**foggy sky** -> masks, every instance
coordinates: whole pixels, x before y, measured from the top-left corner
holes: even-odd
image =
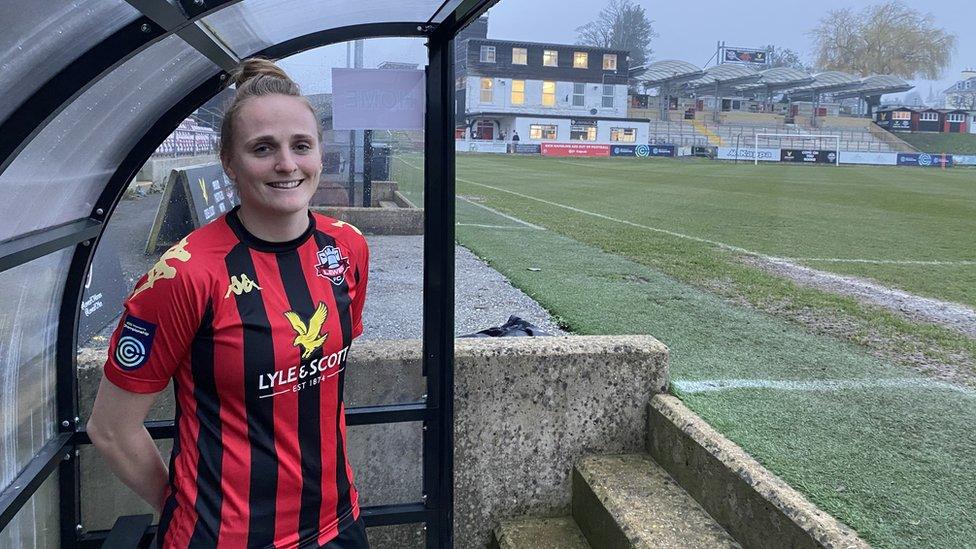
[[[772,44],[779,48],[790,48],[802,54],[806,63],[813,60],[813,43],[808,33],[829,10],[847,7],[859,9],[877,2],[862,0],[847,1],[837,0],[783,0],[776,2],[757,0],[732,1],[706,0],[693,2],[675,1],[634,0],[644,8],[659,36],[652,41],[653,60],[680,59],[702,66],[715,54],[717,40],[724,40],[729,46],[756,47]],[[565,0],[501,0],[489,13],[489,38],[573,44],[576,38],[575,28],[594,19],[605,4],[601,1]],[[937,94],[958,80],[960,72],[967,67],[976,67],[976,0],[907,0],[905,4],[924,13],[932,13],[937,24],[957,36],[957,47],[950,66],[939,81],[918,80],[914,82],[917,91],[927,100],[930,84]],[[306,94],[331,91],[330,68],[346,66],[346,49],[343,44],[300,54],[282,62],[286,69],[299,79]],[[364,66],[373,67],[386,60],[425,64],[426,52],[421,39],[385,39],[366,41]]]

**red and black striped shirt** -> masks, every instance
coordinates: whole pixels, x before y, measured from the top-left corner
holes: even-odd
[[[359,517],[358,497],[346,454],[343,397],[344,368],[351,340],[361,334],[368,265],[368,248],[362,234],[351,225],[311,213],[308,230],[292,242],[265,242],[246,232],[235,211],[197,230],[166,252],[126,299],[124,315],[111,340],[105,374],[112,383],[130,392],[147,393],[162,391],[172,378],[176,400],[176,434],[170,465],[170,479],[157,537],[162,547],[296,547],[326,543]]]

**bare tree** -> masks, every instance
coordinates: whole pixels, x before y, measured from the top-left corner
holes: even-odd
[[[788,67],[807,72],[811,72],[813,67],[806,63],[800,53],[789,48],[776,48],[772,45],[768,45],[763,49],[773,52],[769,66],[770,68],[783,67]]]
[[[630,67],[646,64],[653,51],[650,47],[651,40],[657,36],[652,27],[652,21],[648,19],[643,7],[636,5],[630,0],[611,0],[600,13],[598,19],[576,28],[577,44],[624,50],[629,51]]]
[[[938,79],[949,65],[956,46],[956,36],[935,25],[933,16],[908,7],[898,0],[892,0],[856,11],[849,8],[830,11],[811,32],[816,44],[817,52],[816,65],[825,70],[837,70],[851,72],[864,76],[871,74],[889,74],[909,78]]]

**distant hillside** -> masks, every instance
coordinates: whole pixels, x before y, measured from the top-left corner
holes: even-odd
[[[976,155],[976,134],[946,134],[924,133],[896,133],[897,136],[920,151],[932,153],[947,153],[969,155]]]

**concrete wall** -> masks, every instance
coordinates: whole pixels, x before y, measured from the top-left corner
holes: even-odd
[[[570,468],[584,453],[618,453],[639,451],[644,447],[647,403],[653,394],[664,391],[667,381],[667,347],[647,335],[570,337],[457,339],[455,358],[455,548],[484,548],[499,519],[526,514],[565,514],[570,510]],[[348,428],[349,454],[357,486],[366,505],[413,502],[421,499],[421,424],[407,423]],[[350,356],[347,373],[346,400],[348,406],[417,402],[426,391],[421,371],[422,343],[416,340],[358,342]],[[82,516],[85,529],[107,529],[118,515],[147,512],[147,506],[114,479],[90,448],[82,454]],[[79,394],[85,421],[98,383],[105,349],[83,349],[79,354]],[[423,547],[424,532],[418,525],[369,529],[370,541],[375,549]],[[172,395],[166,391],[151,414],[151,418],[173,418]]]
[[[150,159],[142,168],[139,172],[136,178],[137,181],[153,181],[153,190],[161,190],[165,185],[172,169],[202,164],[218,162],[218,156],[214,154],[169,158],[158,158]]]

